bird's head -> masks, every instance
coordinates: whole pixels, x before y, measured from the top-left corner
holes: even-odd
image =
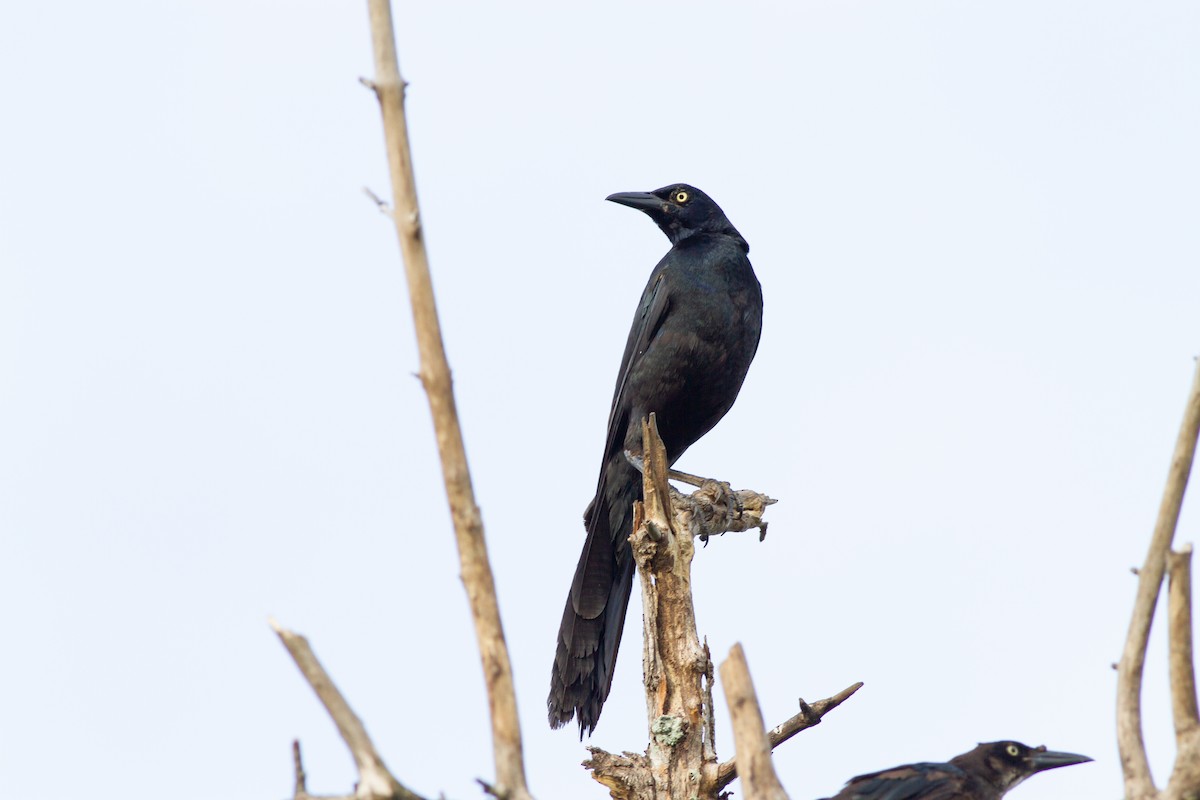
[[[1050,751],[1044,746],[1032,747],[1013,741],[1001,741],[981,744],[973,750],[956,758],[951,761],[985,778],[1003,793],[1008,791],[1030,776],[1050,769],[1093,761],[1090,757],[1073,753]]]
[[[748,252],[748,246],[717,204],[702,191],[692,186],[680,183],[660,188],[651,192],[623,192],[610,195],[607,200],[641,210],[651,218],[674,244],[698,232],[719,233],[736,237]]]

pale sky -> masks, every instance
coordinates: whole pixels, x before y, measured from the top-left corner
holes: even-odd
[[[595,486],[613,381],[638,295],[668,242],[645,216],[603,198],[683,180],[710,193],[746,237],[766,297],[763,342],[734,411],[678,465],[776,496],[767,540],[729,535],[697,553],[694,571],[698,625],[719,658],[743,642],[768,725],[861,679],[860,694],[775,754],[782,780],[795,800],[831,796],[850,776],[913,760],[941,760],[1005,737],[1094,756],[1096,763],[1041,774],[1014,791],[1016,800],[1120,797],[1114,718],[1115,673],[1136,586],[1128,568],[1143,561],[1200,340],[1200,6],[1191,2],[806,0],[786,3],[398,3],[395,10],[418,180],[438,300],[515,672],[532,791],[540,798],[606,798],[578,764],[587,755],[572,730],[549,731],[544,710],[557,625],[583,537],[581,514]],[[361,191],[388,192],[377,103],[356,79],[372,72],[365,4],[320,2],[7,3],[0,12],[0,494],[1,796],[252,798],[291,796],[290,740],[302,740],[312,792],[348,792],[354,768],[332,725],[266,624],[269,614],[309,637],[400,779],[424,796],[479,797],[474,779],[494,777],[483,685],[422,390],[394,230]],[[645,748],[636,598],[614,685],[592,744],[616,751]],[[1146,734],[1159,781],[1173,757],[1164,638],[1157,630],[1147,667]],[[723,701],[718,699],[718,753],[734,755]],[[1176,541],[1198,539],[1194,491]]]

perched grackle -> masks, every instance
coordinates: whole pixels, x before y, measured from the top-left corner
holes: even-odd
[[[1035,748],[1013,741],[982,743],[971,751],[955,757],[947,763],[919,763],[900,766],[852,778],[843,790],[829,800],[997,800],[1029,776],[1050,769],[1093,761],[1089,757],[1072,753],[1049,751],[1043,746]]]
[[[559,632],[547,705],[550,725],[558,729],[577,716],[581,737],[593,731],[610,688],[636,566],[627,540],[632,532],[632,505],[642,494],[641,476],[626,459],[626,451],[641,453],[641,419],[654,411],[670,464],[717,423],[734,403],[755,353],[761,332],[762,293],[747,256],[749,246],[715,202],[701,191],[685,184],[676,184],[647,193],[617,193],[606,199],[647,213],[673,245],[652,272],[637,309],[619,369],[608,424],[604,454],[595,495],[584,513],[586,539],[568,595]]]

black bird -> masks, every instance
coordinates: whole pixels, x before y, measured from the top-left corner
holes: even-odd
[[[653,192],[615,193],[606,199],[645,212],[669,238],[672,247],[653,270],[637,309],[618,373],[608,424],[606,441],[596,493],[584,513],[586,539],[569,592],[560,629],[547,704],[550,726],[560,728],[577,715],[581,736],[594,730],[610,688],[636,565],[627,540],[632,531],[632,504],[641,497],[641,476],[627,460],[624,452],[641,453],[641,419],[654,411],[670,464],[725,416],[737,396],[757,348],[761,332],[762,290],[748,259],[749,246],[715,202],[697,188],[678,183]]]
[[[1089,757],[1072,753],[1049,751],[1043,746],[1033,748],[1012,740],[979,744],[975,749],[953,758],[947,763],[920,763],[905,765],[852,778],[842,791],[829,800],[997,800],[1029,776],[1050,769],[1093,761]]]

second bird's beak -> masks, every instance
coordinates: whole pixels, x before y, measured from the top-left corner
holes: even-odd
[[[1037,772],[1060,767],[1094,761],[1089,757],[1073,753],[1041,750],[1037,750],[1030,755],[1030,763]]]
[[[608,196],[606,200],[647,212],[660,212],[664,210],[664,206],[668,205],[665,201],[653,194],[646,192],[620,192]]]

